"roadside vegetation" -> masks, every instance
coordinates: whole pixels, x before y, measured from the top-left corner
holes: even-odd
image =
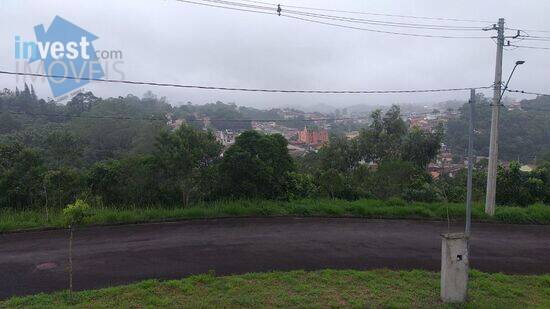
[[[199,107],[191,105],[172,107],[164,100],[149,93],[140,98],[133,96],[103,99],[96,97],[90,92],[77,95],[64,106],[38,99],[32,87],[25,86],[24,90],[0,91],[0,231],[55,227],[63,227],[62,208],[80,199],[91,206],[91,215],[82,224],[110,224],[234,216],[314,215],[325,216],[353,216],[371,218],[385,218],[460,219],[464,213],[466,174],[465,169],[434,178],[429,172],[429,163],[436,159],[446,134],[457,134],[464,125],[458,123],[447,133],[442,125],[431,131],[423,131],[406,123],[398,106],[372,112],[368,123],[362,125],[356,138],[348,139],[342,135],[334,134],[327,145],[301,156],[291,157],[287,139],[279,134],[264,134],[251,129],[249,121],[245,127],[239,127],[234,121],[205,123],[196,121],[201,117],[242,119],[269,116],[263,112],[239,108],[235,105],[219,103]],[[550,153],[544,153],[544,143],[538,143],[536,168],[523,171],[518,161],[498,169],[496,202],[499,206],[495,218],[487,218],[478,205],[474,210],[474,219],[510,223],[550,223]],[[484,202],[486,171],[484,164],[476,164],[473,180],[473,201],[479,203]],[[117,115],[142,119],[153,116],[162,120],[171,115],[186,122],[175,129],[163,121],[127,121],[111,118]],[[214,130],[232,129],[240,133],[233,144],[224,146],[215,137]],[[63,115],[37,121],[27,113]],[[488,110],[489,101],[480,96],[479,108]],[[550,105],[546,99],[536,99],[533,104]],[[461,121],[466,116],[461,109]]]
[[[463,220],[465,213],[464,204],[450,203],[408,203],[399,199],[390,199],[386,201],[365,199],[353,201],[324,199],[322,200],[303,200],[287,202],[283,201],[261,200],[240,200],[220,202],[200,203],[191,207],[153,205],[147,206],[126,206],[94,207],[89,210],[89,215],[83,221],[82,225],[100,225],[153,222],[222,217],[257,217],[280,216],[314,216],[353,217],[383,219],[417,219],[440,220]],[[7,210],[0,211],[0,232],[47,228],[64,228],[66,224],[62,211],[53,210],[47,214],[42,210],[33,209],[25,210]],[[550,207],[542,204],[537,204],[526,207],[497,207],[495,216],[491,218],[484,213],[482,204],[474,204],[472,215],[473,221],[479,221],[524,224],[550,224]]]
[[[321,308],[338,307],[389,307],[394,308],[417,307],[444,308],[550,308],[550,275],[527,276],[496,274],[488,274],[472,270],[469,291],[469,302],[460,306],[444,305],[439,298],[439,274],[422,270],[403,271],[381,270],[366,271],[344,270],[324,270],[310,272],[302,271],[259,273],[220,277],[209,274],[188,277],[184,279],[167,281],[149,280],[130,285],[71,293],[67,291],[23,297],[15,297],[0,303],[1,308],[136,308],[224,308],[245,307],[249,308],[268,307],[317,307]]]
[[[141,205],[161,204],[194,207],[203,202],[240,199],[292,200],[334,198],[347,200],[400,198],[410,202],[447,202],[462,203],[466,196],[466,174],[464,169],[440,175],[430,174],[429,162],[436,162],[443,140],[455,141],[449,145],[467,145],[463,132],[467,131],[466,113],[461,108],[459,118],[446,129],[442,124],[427,132],[405,122],[399,106],[373,111],[367,123],[360,124],[356,138],[350,139],[333,131],[328,143],[319,149],[293,158],[288,151],[288,140],[280,134],[265,134],[252,129],[250,121],[237,121],[246,118],[276,119],[277,110],[261,111],[220,103],[197,106],[188,104],[175,107],[151,93],[139,97],[98,98],[90,92],[77,94],[65,106],[37,98],[33,86],[22,89],[0,91],[0,209],[32,208],[55,212],[81,198],[92,206]],[[520,145],[509,151],[513,155],[519,149],[537,157],[536,168],[522,171],[520,162],[511,162],[498,170],[496,203],[505,206],[525,206],[540,203],[550,204],[550,156],[546,136],[548,121],[541,113],[528,109],[529,103],[538,107],[550,106],[550,100],[542,98],[521,103],[527,110],[518,117],[511,133],[518,134],[523,142],[509,142]],[[484,201],[486,168],[482,161],[475,165],[473,201]],[[213,133],[228,129],[240,133],[231,145],[222,145]],[[480,96],[477,107],[483,115],[490,113],[489,100]],[[169,126],[172,119],[180,119],[181,125]],[[476,146],[489,145],[485,140],[476,140]],[[203,119],[227,119],[222,121],[203,122]],[[36,114],[52,115],[37,119]],[[478,148],[477,156],[487,151]],[[337,124],[329,121],[324,125],[332,126]],[[455,154],[464,153],[458,147]],[[463,161],[459,154],[456,161]],[[149,117],[160,121],[148,121]]]

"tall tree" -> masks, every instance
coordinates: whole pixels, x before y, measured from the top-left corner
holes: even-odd
[[[318,156],[321,161],[321,168],[324,170],[334,169],[340,172],[348,172],[354,170],[358,165],[361,159],[361,154],[359,148],[359,144],[356,139],[348,140],[344,137],[332,137],[330,140],[328,145],[319,150]]]
[[[79,115],[82,113],[90,111],[94,105],[95,105],[101,100],[92,93],[88,91],[89,92],[81,92],[76,95],[68,102],[66,106],[69,114],[74,115]]]
[[[26,148],[18,143],[11,143],[9,144],[0,144],[0,206],[2,204],[14,207],[22,207],[33,206],[41,200],[43,191],[42,180],[41,176],[45,170],[42,160],[38,152],[34,150]]]
[[[167,185],[172,187],[179,191],[183,205],[188,206],[192,196],[200,195],[201,188],[199,188],[201,172],[214,164],[220,154],[222,146],[215,139],[214,135],[210,132],[200,131],[186,125],[182,125],[174,132],[165,131],[160,134],[157,144],[157,149],[155,156],[162,170]]]
[[[374,111],[371,115],[371,123],[368,128],[361,130],[359,139],[359,143],[362,154],[365,161],[374,161],[399,159],[402,141],[407,131],[407,125],[401,118],[399,106],[393,105],[383,116],[380,110]]]
[[[54,131],[48,135],[45,141],[45,147],[44,145],[47,160],[52,166],[58,169],[63,165],[74,166],[79,166],[83,152],[84,146],[83,144],[75,134],[68,131]]]
[[[0,134],[7,134],[20,130],[22,127],[21,123],[16,119],[6,112],[7,113],[1,113],[0,116]]]
[[[418,128],[414,128],[409,132],[407,134],[403,141],[401,148],[401,154],[402,160],[412,162],[421,168],[425,168],[435,158],[439,152],[443,135],[443,130],[442,126],[439,126],[435,133],[426,132]]]
[[[288,188],[288,182],[289,172],[294,171],[295,167],[292,159],[288,152],[286,139],[282,136],[278,134],[270,135],[266,135],[253,131],[246,131],[236,138],[236,142],[225,152],[220,167],[224,190],[229,196],[244,197],[254,197],[277,198],[286,197]]]

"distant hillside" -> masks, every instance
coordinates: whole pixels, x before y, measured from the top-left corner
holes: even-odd
[[[32,86],[25,85],[25,89],[12,91],[7,89],[0,92],[0,142],[20,141],[24,145],[42,150],[48,139],[59,138],[72,141],[82,147],[83,164],[119,157],[128,154],[148,154],[154,149],[155,139],[159,132],[169,128],[168,123],[180,119],[194,127],[201,128],[244,130],[252,128],[249,119],[284,119],[281,109],[263,110],[219,102],[200,105],[187,104],[175,107],[169,104],[165,98],[159,98],[151,92],[146,93],[142,98],[132,95],[114,98],[98,98],[91,92],[79,93],[65,105],[37,98]],[[303,127],[304,123],[298,120],[296,126]]]
[[[518,160],[525,163],[534,161],[536,157],[550,150],[550,97],[539,96],[537,99],[521,101],[521,105],[516,108],[501,108],[500,121],[499,158],[505,160]],[[474,146],[477,155],[487,156],[489,151],[489,142],[491,119],[490,100],[480,95],[475,111],[475,126],[476,132]],[[467,127],[469,119],[467,105],[465,104],[460,109],[460,118],[449,121],[446,136],[446,142],[456,154],[464,154],[468,143]]]

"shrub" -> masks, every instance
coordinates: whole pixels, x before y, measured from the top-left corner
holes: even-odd
[[[63,215],[67,226],[72,227],[83,224],[86,217],[87,217],[91,214],[89,205],[84,201],[78,198],[73,204],[69,204],[63,211]]]

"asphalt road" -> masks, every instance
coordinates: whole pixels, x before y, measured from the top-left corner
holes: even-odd
[[[446,222],[436,222],[397,220],[377,220],[342,218],[259,218],[255,219],[215,219],[167,223],[85,228],[77,231],[74,249],[75,290],[96,288],[122,284],[149,278],[179,278],[212,270],[219,275],[277,270],[339,268],[367,269],[376,268],[408,269],[417,268],[439,271],[441,254],[440,234],[448,231]],[[68,283],[66,271],[68,232],[64,230],[0,234],[0,299],[15,295],[21,295],[67,289]],[[550,226],[489,224],[474,223],[472,227],[470,266],[483,271],[528,274],[550,273]],[[451,231],[458,231],[462,225],[451,226]]]

